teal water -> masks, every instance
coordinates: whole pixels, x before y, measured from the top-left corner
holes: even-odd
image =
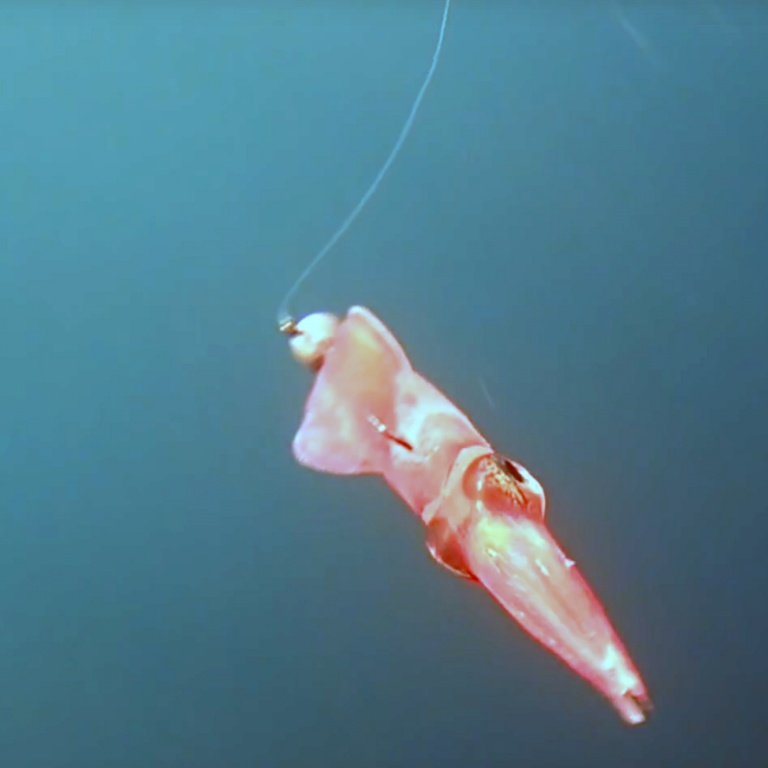
[[[12,768],[323,766],[764,766],[768,758],[762,703],[768,675],[764,652],[766,572],[768,329],[768,13],[757,4],[510,4],[455,1],[441,64],[405,150],[366,212],[296,298],[296,313],[368,305],[398,334],[418,368],[463,406],[499,449],[527,465],[548,490],[550,525],[602,599],[649,685],[657,712],[642,730],[627,729],[595,692],[529,639],[478,590],[438,569],[426,554],[421,527],[379,481],[315,475],[295,465],[289,449],[311,379],[293,364],[272,320],[283,292],[364,191],[394,140],[430,60],[441,2],[336,3],[8,4],[0,17],[0,765]]]

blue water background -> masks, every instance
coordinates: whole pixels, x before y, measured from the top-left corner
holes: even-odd
[[[398,334],[418,368],[461,404],[499,449],[523,462],[547,487],[551,527],[595,587],[642,671],[657,707],[644,729],[626,729],[605,701],[517,628],[482,592],[437,567],[426,554],[422,526],[379,481],[317,475],[295,464],[289,449],[311,379],[291,361],[273,317],[285,289],[358,199],[389,150],[429,63],[440,14],[440,2],[335,2],[7,3],[0,24],[0,764],[5,768],[564,766],[767,766],[768,508],[768,12],[757,3],[505,3],[456,0],[440,68],[404,152],[367,211],[296,298],[297,313],[367,304]]]

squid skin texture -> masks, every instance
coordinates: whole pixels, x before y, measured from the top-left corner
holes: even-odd
[[[398,340],[374,314],[363,307],[352,307],[341,322],[326,312],[308,316],[296,325],[292,343],[295,356],[317,373],[293,444],[294,455],[301,464],[321,472],[343,475],[378,474],[427,526],[427,546],[434,559],[451,571],[481,584],[522,628],[604,695],[627,724],[643,723],[652,707],[648,692],[636,668],[601,605],[573,561],[567,557],[546,527],[544,489],[525,467],[497,453],[466,415],[429,381],[414,370]]]

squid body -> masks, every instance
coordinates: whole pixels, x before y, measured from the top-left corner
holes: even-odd
[[[602,693],[628,724],[643,723],[652,705],[642,679],[602,607],[573,561],[565,555],[545,524],[545,496],[541,485],[523,466],[497,453],[461,410],[413,368],[400,344],[383,323],[366,308],[352,307],[344,320],[320,312],[282,329],[290,335],[293,356],[316,372],[301,425],[293,441],[293,452],[299,463],[318,471],[342,475],[368,473],[379,474],[425,524],[428,549],[435,560],[449,570],[481,584],[524,629]]]

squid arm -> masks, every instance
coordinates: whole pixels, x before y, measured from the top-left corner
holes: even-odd
[[[461,410],[413,368],[400,344],[383,323],[366,308],[352,307],[343,321],[328,313],[313,314],[283,330],[289,333],[295,358],[317,373],[306,403],[304,417],[292,444],[297,461],[318,471],[336,474],[378,473],[425,525],[428,550],[437,562],[458,575],[479,582],[524,629],[602,693],[629,725],[643,722],[652,705],[640,675],[590,587],[550,533],[545,522],[545,497],[541,485],[522,465],[497,453]]]

